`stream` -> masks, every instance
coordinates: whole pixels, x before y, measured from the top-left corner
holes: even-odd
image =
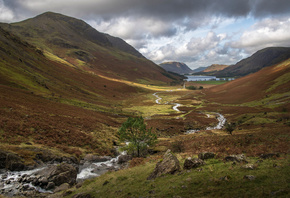
[[[38,186],[33,185],[33,179],[37,176],[37,172],[49,166],[50,165],[44,165],[43,167],[25,171],[12,171],[14,172],[8,171],[0,170],[0,187],[0,195],[3,194],[10,196],[16,195],[17,193],[21,192],[34,190],[41,193],[53,193],[52,191],[43,189]],[[123,152],[114,158],[110,157],[103,157],[102,160],[96,161],[84,161],[79,164],[79,172],[77,175],[77,182],[94,177],[97,177],[101,175],[110,170],[117,170],[121,168],[121,164],[118,163],[120,157],[127,155]],[[223,115],[219,113],[214,112],[210,114],[205,114],[209,117],[215,114],[218,121],[219,121],[217,125],[213,127],[207,127],[206,130],[222,129],[226,121],[226,119]],[[153,94],[157,99],[155,100],[156,104],[162,105],[161,104],[162,97],[158,96],[159,91]],[[177,103],[169,103],[173,105],[172,109],[178,112],[182,112],[177,108],[183,105]],[[200,130],[187,130],[184,134],[190,134],[198,132]],[[28,180],[24,182],[23,180]]]
[[[216,126],[212,127],[207,127],[206,130],[218,130],[222,129],[226,122],[226,118],[221,114],[216,112],[213,112],[210,114],[205,114],[208,118],[212,115],[211,114],[215,114],[216,116],[217,121],[218,119],[218,124]],[[170,103],[174,105],[172,108],[174,108],[172,109],[178,112],[182,112],[177,108],[183,105],[179,104],[180,103]],[[157,92],[153,94],[157,99],[155,101],[157,104],[161,104],[160,100],[162,100],[162,98],[156,94],[160,93],[161,92]],[[200,131],[201,130],[190,129],[185,132],[185,134],[192,134]]]
[[[52,165],[48,164],[42,167],[31,170],[23,171],[7,171],[1,170],[0,179],[0,195],[4,194],[8,196],[13,196],[18,195],[24,192],[36,191],[40,193],[53,193],[53,191],[44,189],[39,186],[33,184],[34,179],[41,176],[38,173],[38,172]],[[77,182],[83,181],[83,180],[99,176],[110,170],[116,170],[120,169],[122,165],[118,163],[120,157],[127,154],[123,151],[121,154],[113,158],[108,156],[102,157],[98,160],[92,161],[89,160],[81,162],[78,167],[79,171],[76,178]],[[58,164],[53,164],[56,165]]]

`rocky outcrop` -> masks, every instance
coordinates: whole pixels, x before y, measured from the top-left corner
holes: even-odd
[[[131,160],[132,158],[132,156],[130,155],[120,155],[118,158],[118,159],[117,163],[120,164],[126,163],[127,162]]]
[[[199,167],[205,165],[205,162],[203,160],[196,158],[193,159],[189,157],[189,158],[186,159],[184,163],[184,167],[183,168],[187,170],[188,170]]]
[[[231,155],[224,158],[225,161],[241,162],[243,162],[248,163],[244,154],[239,154],[237,155]]]
[[[215,153],[209,152],[203,152],[198,154],[198,158],[202,160],[211,159],[215,157]]]
[[[180,166],[179,161],[173,153],[168,149],[164,155],[162,160],[156,164],[156,166],[154,170],[149,176],[147,179],[149,180],[154,179],[163,175],[168,174],[173,174],[179,171],[180,171]]]
[[[66,163],[62,163],[58,165],[53,165],[46,168],[40,171],[35,174],[36,176],[33,181],[32,184],[36,186],[39,186],[47,190],[51,190],[65,183],[70,184],[68,185],[73,185],[76,183],[77,173],[77,169],[73,166],[69,164]]]
[[[0,169],[7,169],[11,171],[20,171],[25,169],[26,167],[23,162],[23,161],[18,155],[8,152],[1,150],[0,151]]]

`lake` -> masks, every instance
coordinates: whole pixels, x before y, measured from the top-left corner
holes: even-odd
[[[187,79],[185,80],[190,81],[203,81],[218,80],[216,81],[222,80],[226,80],[226,78],[222,78],[218,78],[214,76],[200,76],[186,75]],[[234,78],[227,78],[229,81],[232,80],[234,80]]]

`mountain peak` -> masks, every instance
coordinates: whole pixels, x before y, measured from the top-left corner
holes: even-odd
[[[181,74],[191,73],[192,71],[185,63],[172,61],[170,62],[165,62],[160,64],[160,68],[161,67],[167,71],[168,71],[176,73]]]

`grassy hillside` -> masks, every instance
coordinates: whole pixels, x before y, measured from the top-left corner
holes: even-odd
[[[65,62],[48,58],[44,55],[43,51],[24,41],[18,37],[0,28],[0,87],[1,91],[0,102],[0,131],[1,135],[0,142],[0,149],[9,150],[16,152],[21,156],[30,158],[34,156],[36,151],[31,148],[38,148],[57,149],[61,152],[73,155],[79,156],[86,152],[90,152],[102,154],[109,154],[112,147],[113,141],[118,140],[115,136],[117,128],[123,119],[115,114],[122,115],[123,101],[127,99],[128,95],[132,96],[136,95],[140,92],[146,92],[143,89],[120,82],[111,80],[70,66]],[[27,159],[28,163],[32,159]]]
[[[21,22],[10,24],[1,24],[2,27],[42,50],[46,56],[55,59],[59,59],[66,62],[73,66],[85,71],[89,71],[111,77],[125,79],[137,82],[141,82],[149,84],[166,84],[175,80],[177,81],[182,80],[178,77],[168,73],[150,61],[146,59],[137,51],[122,40],[99,32],[84,22],[80,20],[59,14],[48,12]]]
[[[215,75],[219,77],[227,77],[244,76],[258,71],[265,67],[267,67],[278,63],[288,59],[290,58],[290,48],[284,47],[270,47],[258,51],[251,56],[247,58],[240,61],[234,65],[230,66],[223,70],[215,73],[214,75]]]

